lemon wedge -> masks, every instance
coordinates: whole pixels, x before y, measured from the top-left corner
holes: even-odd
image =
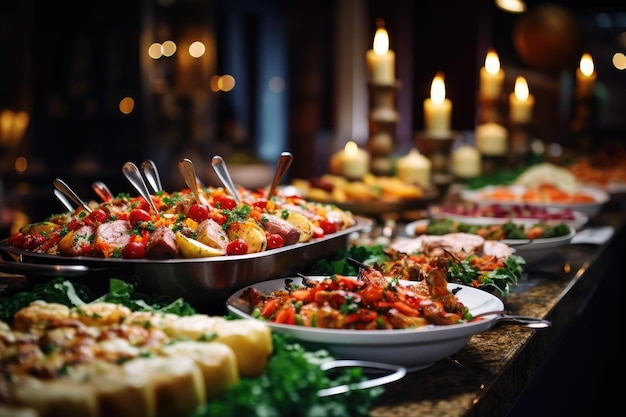
[[[176,242],[182,256],[186,258],[196,258],[220,256],[226,255],[223,250],[211,247],[194,239],[188,237],[177,231],[176,234]]]

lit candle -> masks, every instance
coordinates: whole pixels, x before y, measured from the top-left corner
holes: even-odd
[[[531,122],[534,103],[534,99],[533,95],[529,93],[529,87],[524,77],[518,76],[515,83],[514,92],[510,94],[509,101],[510,109],[510,121],[515,124],[526,124]]]
[[[434,78],[431,87],[431,98],[424,99],[424,107],[425,127],[429,134],[436,136],[444,136],[450,133],[450,119],[452,107],[451,101],[445,97],[445,85],[442,73],[438,73]]]
[[[406,156],[399,159],[397,163],[397,177],[407,183],[419,185],[426,188],[430,187],[431,167],[432,165],[430,160],[425,156],[419,152],[416,148],[412,148]]]
[[[480,97],[483,99],[492,100],[500,98],[504,77],[504,72],[501,68],[499,59],[497,53],[491,49],[486,55],[485,66],[480,69]]]
[[[479,151],[474,146],[468,145],[461,145],[452,153],[452,167],[453,173],[456,177],[464,179],[474,178],[479,176],[481,172],[481,156]]]
[[[369,156],[367,152],[359,148],[357,144],[353,141],[348,141],[345,146],[341,162],[343,175],[347,178],[355,180],[363,178],[369,171]]]
[[[481,154],[491,156],[500,156],[505,154],[507,150],[507,142],[508,132],[504,126],[491,122],[476,126],[475,135],[476,145]]]
[[[373,49],[367,51],[366,55],[366,59],[369,72],[369,78],[372,83],[387,84],[393,84],[395,81],[395,55],[394,51],[389,49],[389,38],[387,30],[381,25],[375,33],[373,44]]]
[[[577,83],[576,94],[577,98],[588,98],[593,96],[596,77],[593,60],[590,54],[584,53],[581,58],[580,65],[576,73],[576,79]]]

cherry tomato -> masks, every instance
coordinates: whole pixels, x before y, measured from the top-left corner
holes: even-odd
[[[279,248],[284,246],[284,239],[281,235],[277,234],[269,234],[267,238],[267,249]]]
[[[109,215],[105,210],[101,209],[96,209],[91,212],[85,219],[85,223],[92,225],[98,223],[102,223],[108,219]]]
[[[254,201],[252,205],[255,207],[258,207],[262,211],[266,209],[268,201],[269,200],[261,198],[255,201]]]
[[[140,222],[148,222],[151,220],[151,216],[148,211],[147,211],[143,209],[133,209],[130,213],[128,217],[128,220],[133,227],[134,227]]]
[[[337,232],[338,228],[337,223],[333,222],[332,220],[326,219],[322,219],[320,222],[320,226],[322,229],[325,235],[328,235]]]
[[[20,232],[16,232],[9,237],[8,242],[9,245],[14,247],[23,248],[25,238],[24,234]]]
[[[227,245],[226,250],[227,254],[231,255],[235,255],[246,254],[248,250],[248,245],[246,241],[240,238],[237,238],[232,241]]]
[[[188,217],[195,221],[199,223],[209,218],[210,210],[208,206],[204,204],[195,203],[190,206],[188,213]]]
[[[141,242],[131,241],[125,245],[122,251],[122,257],[129,259],[141,259],[145,257],[146,252],[145,247]]]
[[[224,194],[220,194],[213,197],[215,207],[219,208],[220,209],[231,210],[236,207],[237,204],[234,198],[230,196]]]

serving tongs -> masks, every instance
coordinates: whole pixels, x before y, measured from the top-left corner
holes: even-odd
[[[150,193],[139,169],[134,163],[129,161],[124,164],[122,170],[124,175],[128,181],[137,191],[149,204],[153,211],[157,214],[159,213],[158,209],[155,204],[151,197]]]
[[[212,159],[212,166],[218,177],[225,187],[236,201],[239,206],[240,203],[240,199],[236,188],[232,180],[229,172],[225,162],[221,156],[214,156]]]
[[[53,182],[54,187],[59,191],[66,197],[76,204],[84,208],[89,214],[92,210],[85,201],[82,200],[64,181],[59,178],[55,178]],[[64,201],[61,202],[65,205]]]

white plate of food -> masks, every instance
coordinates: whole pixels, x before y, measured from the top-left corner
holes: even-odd
[[[611,199],[608,192],[598,187],[580,186],[574,193],[564,191],[552,186],[538,187],[532,188],[522,185],[491,185],[476,189],[465,189],[461,191],[460,196],[465,201],[483,205],[499,204],[503,206],[523,204],[538,207],[547,207],[563,209],[567,208],[584,213],[590,218],[596,215],[605,203]]]
[[[388,363],[403,366],[410,370],[422,369],[461,350],[474,335],[489,329],[495,324],[505,305],[499,298],[485,291],[459,284],[448,283],[447,288],[456,295],[458,301],[468,308],[469,313],[474,316],[485,314],[474,321],[464,321],[456,324],[440,325],[429,324],[417,328],[368,330],[325,328],[291,324],[280,324],[263,319],[274,331],[287,333],[306,343],[328,350],[331,354],[340,359],[353,359]],[[227,301],[228,310],[239,317],[252,318],[256,316],[253,312],[253,306],[244,295],[250,289],[266,294],[285,289],[286,284],[302,286],[304,278],[294,277],[264,281],[239,290],[230,296]],[[398,286],[416,285],[415,281],[398,280]],[[318,282],[328,277],[314,276],[306,278]]]
[[[541,222],[552,224],[565,223],[577,230],[582,229],[590,218],[586,213],[569,208],[549,207],[542,207],[523,204],[504,205],[496,204],[482,205],[471,202],[463,202],[455,205],[433,205],[428,208],[430,218],[447,218],[470,224],[497,224],[512,221],[518,224],[535,224]]]
[[[511,247],[514,251],[516,255],[523,257],[526,261],[535,260],[539,257],[551,253],[546,249],[554,249],[571,243],[572,239],[576,235],[576,231],[573,227],[566,225],[568,229],[567,233],[561,236],[548,238],[528,239],[502,239],[494,240],[505,244]],[[410,237],[419,237],[415,230],[424,230],[432,220],[426,219],[422,219],[408,223],[405,227],[406,234]],[[470,230],[463,229],[463,230],[451,231],[447,233],[466,233],[473,234]],[[470,227],[479,227],[480,225],[471,224]],[[502,223],[495,223],[496,226]]]

